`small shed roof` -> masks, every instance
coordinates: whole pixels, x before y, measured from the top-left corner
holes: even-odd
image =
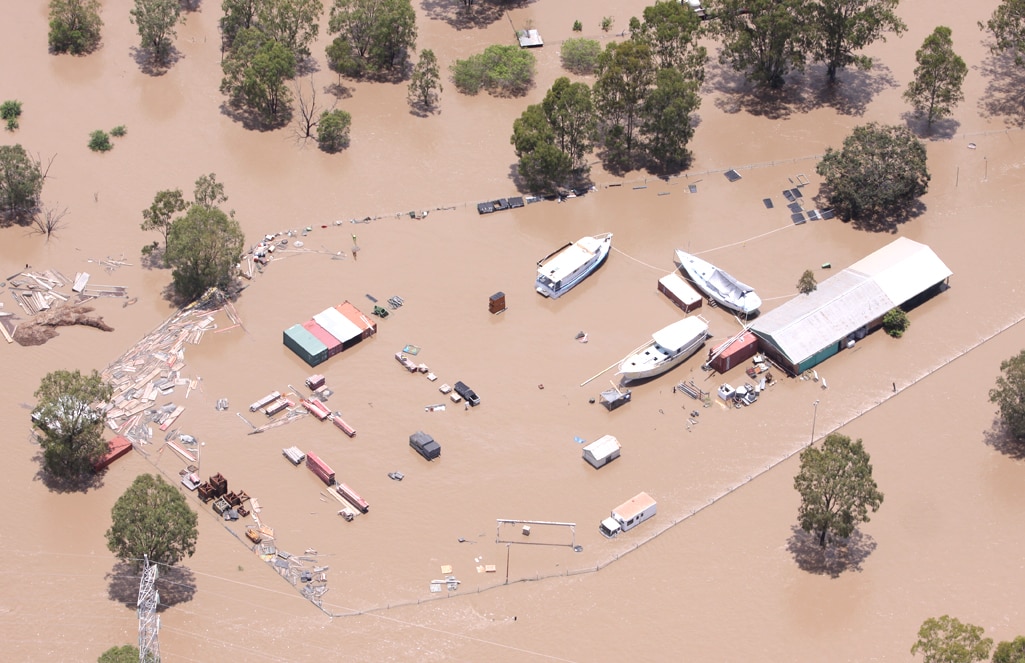
[[[659,279],[659,282],[664,288],[686,304],[691,304],[701,300],[700,294],[687,282],[681,277],[679,273],[674,271]]]
[[[526,48],[543,46],[543,41],[537,29],[519,30],[518,33],[519,46]]]
[[[588,454],[594,458],[599,459],[605,458],[614,454],[620,450],[621,446],[617,438],[611,435],[605,435],[593,442],[585,446],[583,450],[585,454]]]

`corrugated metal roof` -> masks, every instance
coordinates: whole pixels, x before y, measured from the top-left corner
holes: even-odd
[[[895,306],[907,301],[933,285],[942,281],[953,274],[950,270],[927,245],[902,237],[851,265],[848,269],[865,275],[873,279],[888,296]]]
[[[354,323],[346,317],[339,311],[332,307],[325,310],[313,316],[313,320],[322,327],[329,333],[340,341],[344,343],[354,338],[362,335],[362,330]]]
[[[807,295],[799,295],[755,320],[750,329],[758,335],[771,341],[796,364],[808,358],[833,343],[837,342],[883,314],[949,277],[952,273],[927,246],[905,238],[900,238],[819,284],[816,290]]]

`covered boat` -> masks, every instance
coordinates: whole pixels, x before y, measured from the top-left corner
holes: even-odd
[[[585,236],[573,243],[567,244],[539,261],[536,280],[536,289],[539,294],[554,299],[559,297],[579,283],[601,265],[608,255],[613,237],[612,233],[603,233],[592,236]]]
[[[761,300],[752,288],[736,279],[726,272],[703,260],[680,250],[676,250],[676,256],[681,268],[695,284],[709,297],[723,307],[748,315],[755,313],[761,305]]]
[[[657,376],[681,363],[694,354],[703,343],[708,333],[708,322],[699,316],[692,316],[678,321],[654,333],[650,342],[639,351],[624,359],[620,365],[618,374],[623,382]]]

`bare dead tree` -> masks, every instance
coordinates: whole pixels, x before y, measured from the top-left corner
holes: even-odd
[[[68,208],[58,209],[55,207],[45,207],[41,212],[33,216],[33,224],[38,232],[45,235],[46,241],[66,224],[65,218],[69,212]]]
[[[299,112],[296,116],[294,130],[297,143],[304,146],[310,139],[315,139],[314,130],[318,121],[316,87],[311,74],[309,78],[309,95],[305,94],[301,79],[297,79],[293,86]]]

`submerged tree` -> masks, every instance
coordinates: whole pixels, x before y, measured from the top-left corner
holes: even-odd
[[[656,67],[660,69],[675,68],[687,79],[699,82],[704,81],[704,66],[707,59],[707,49],[698,43],[699,28],[701,21],[696,12],[685,2],[658,2],[646,7],[643,12],[643,22],[634,17],[630,21],[631,39],[647,44]]]
[[[146,557],[150,563],[171,566],[194,554],[198,535],[198,517],[178,490],[158,475],[142,474],[137,477],[132,484],[115,503],[111,512],[112,524],[106,533],[108,549],[119,559],[139,569]]]
[[[918,114],[927,117],[927,124],[931,126],[934,120],[949,116],[954,108],[964,97],[962,86],[968,70],[964,60],[953,51],[950,27],[938,26],[925,40],[921,48],[916,53],[917,66],[914,72],[914,80],[910,83],[903,96],[915,109]]]
[[[786,74],[793,70],[804,71],[810,30],[808,19],[811,0],[711,0],[707,8],[717,19],[708,22],[708,31],[721,39],[720,63],[730,65],[735,71],[744,72],[746,77],[754,83],[775,88],[783,87]]]
[[[321,0],[265,0],[256,5],[256,16],[260,29],[269,37],[290,50],[297,61],[307,58],[310,54],[309,45],[316,40],[319,30],[318,20],[324,10]]]
[[[979,27],[989,32],[994,39],[994,43],[991,47],[992,51],[999,53],[1009,51],[1013,53],[1016,63],[1020,66],[1025,63],[1025,0],[1002,0],[1000,4],[985,25],[980,22]]]
[[[175,26],[181,22],[181,9],[179,0],[134,0],[134,7],[130,12],[130,21],[136,25],[141,41],[142,48],[149,50],[158,65],[165,65],[169,60],[173,46],[173,40],[176,36]]]
[[[340,109],[330,111],[324,110],[317,124],[317,139],[319,147],[327,152],[337,152],[349,145],[352,118],[350,113]]]
[[[655,82],[657,69],[653,60],[650,47],[646,43],[635,41],[627,41],[622,43],[610,42],[599,58],[597,77],[592,90],[595,108],[601,123],[605,147],[611,160],[626,165],[632,156],[634,138],[638,125],[642,119],[643,104],[650,88]]]
[[[930,178],[926,162],[926,147],[906,127],[869,124],[856,127],[844,141],[842,149],[827,148],[815,171],[825,179],[824,189],[830,204],[841,218],[852,219],[880,216],[909,206],[927,191]]]
[[[0,222],[27,222],[38,210],[45,175],[39,161],[30,156],[20,144],[0,146]]]
[[[331,68],[345,75],[354,76],[391,71],[407,62],[409,51],[415,47],[417,34],[415,13],[410,0],[334,0],[330,11],[329,32],[338,35],[327,48],[328,63]]]
[[[104,418],[97,406],[110,399],[112,390],[95,370],[86,376],[78,371],[58,370],[45,375],[35,393],[38,402],[32,413],[32,420],[40,434],[39,439],[46,471],[60,479],[73,479],[91,473],[95,464],[109,449],[102,435]]]
[[[797,288],[798,292],[805,295],[809,294],[817,289],[817,282],[812,270],[809,269],[804,271],[797,284]]]
[[[95,50],[100,44],[103,21],[100,16],[100,4],[98,0],[49,0],[49,47],[55,53],[70,53],[76,55],[89,53]]]
[[[891,32],[899,36],[908,28],[895,12],[900,0],[817,0],[809,6],[812,27],[809,33],[810,52],[816,61],[825,63],[829,82],[835,82],[837,71],[852,65],[864,70],[870,69],[872,58],[856,53],[878,40],[885,41],[886,32]]]
[[[420,53],[419,59],[413,69],[407,91],[407,96],[410,101],[419,105],[428,110],[432,109],[443,89],[440,76],[440,70],[436,56],[431,49],[423,49]]]
[[[573,170],[573,158],[558,146],[556,133],[540,104],[532,104],[514,122],[511,140],[519,159],[517,170],[529,191],[545,195],[554,193],[569,181]]]
[[[697,81],[687,79],[676,68],[664,68],[657,73],[655,86],[649,91],[642,106],[639,131],[644,140],[644,150],[653,164],[663,171],[670,171],[682,168],[689,162],[691,156],[687,146],[694,134],[692,115],[700,105]]]
[[[158,191],[155,195],[154,200],[150,207],[142,211],[143,220],[140,228],[145,231],[155,230],[161,233],[166,248],[169,231],[176,215],[187,210],[187,205],[180,189]]]
[[[992,663],[1025,663],[1025,636],[1018,636],[1012,641],[1003,641],[999,643],[993,653],[992,659]]]
[[[988,658],[993,644],[992,639],[982,637],[985,631],[982,627],[962,623],[957,619],[945,615],[938,618],[929,618],[924,621],[918,632],[918,639],[911,649],[912,656],[922,653],[924,663],[974,663],[984,661]]]
[[[218,208],[195,204],[189,208],[185,216],[174,221],[171,225],[167,238],[165,262],[174,269],[172,276],[174,289],[181,297],[191,301],[202,295],[208,288],[215,287],[223,288],[234,282],[237,264],[243,248],[244,235],[238,222]]]
[[[289,112],[290,92],[286,82],[296,75],[296,58],[292,51],[257,28],[248,28],[237,32],[232,50],[222,63],[223,76],[220,88],[221,92],[228,95],[231,105],[255,111],[266,123],[279,123]]]
[[[1000,368],[1001,374],[997,379],[996,385],[989,393],[989,400],[998,406],[1001,421],[1008,432],[1016,439],[1020,441],[1025,440],[1025,349],[1016,355],[1001,362]]]
[[[803,531],[817,535],[820,546],[825,547],[830,537],[849,538],[859,523],[869,521],[868,511],[877,511],[884,498],[873,478],[869,454],[865,451],[861,440],[853,441],[845,435],[833,433],[825,438],[821,450],[810,446],[800,454],[800,470],[793,482],[802,499],[797,518]]]

